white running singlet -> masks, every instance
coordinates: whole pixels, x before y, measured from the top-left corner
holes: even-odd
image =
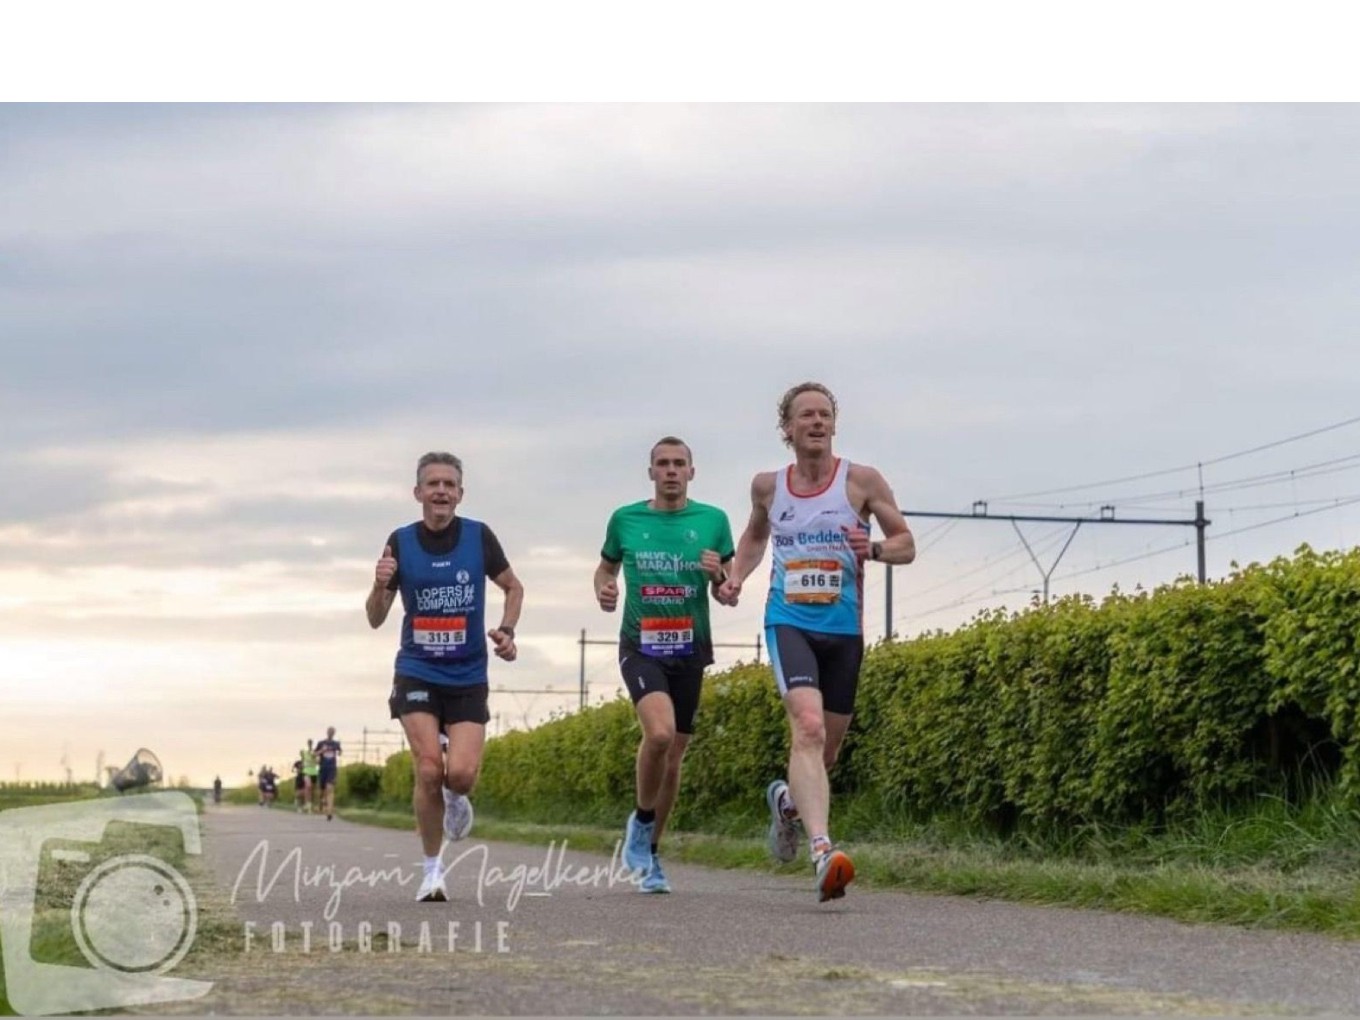
[[[772,533],[773,563],[765,616],[765,626],[788,625],[804,630],[832,634],[862,634],[862,569],[842,529],[859,528],[867,532],[869,527],[852,509],[847,492],[850,461],[840,458],[829,484],[817,493],[801,495],[792,492],[789,485],[794,465],[776,473],[775,491],[769,514]]]

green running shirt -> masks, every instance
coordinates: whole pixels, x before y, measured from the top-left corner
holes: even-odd
[[[625,589],[620,636],[645,654],[660,658],[696,656],[706,665],[713,661],[712,636],[709,615],[709,580],[699,565],[703,550],[716,551],[723,562],[735,555],[729,519],[720,508],[690,500],[682,510],[654,510],[646,500],[618,508],[610,517],[601,554],[609,563],[621,563]]]

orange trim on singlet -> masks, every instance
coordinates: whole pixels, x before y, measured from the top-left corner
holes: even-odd
[[[837,456],[830,480],[818,491],[803,494],[795,492],[792,485],[792,474],[796,464],[790,464],[786,469],[786,488],[790,495],[796,498],[815,498],[827,492],[834,482],[838,474],[841,458]]]

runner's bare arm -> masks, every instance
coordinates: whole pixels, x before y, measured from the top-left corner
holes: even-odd
[[[775,487],[775,472],[761,472],[753,478],[751,489],[752,508],[747,525],[737,543],[736,553],[729,569],[729,576],[720,589],[727,598],[734,599],[740,592],[743,582],[756,568],[763,558],[771,533],[769,517],[769,508],[773,499]]]
[[[506,661],[513,661],[517,655],[514,630],[520,617],[524,595],[524,588],[511,567],[507,567],[501,573],[492,578],[493,583],[502,590],[505,596],[501,623],[487,633],[492,640],[494,654]]]
[[[601,609],[607,612],[615,611],[619,595],[617,579],[622,563],[614,563],[606,559],[602,558],[594,573],[594,592]]]
[[[914,561],[916,554],[915,540],[887,481],[877,469],[864,465],[853,465],[850,482],[862,495],[862,504],[878,525],[884,536],[882,540],[871,543],[871,549],[877,546],[877,555],[870,558],[889,564],[908,564]]]
[[[493,583],[502,590],[505,595],[501,624],[494,630],[512,632],[519,622],[524,596],[524,587],[512,569],[508,567],[492,579]]]
[[[365,602],[366,615],[371,627],[375,629],[381,626],[387,617],[397,592],[388,588],[388,584],[395,575],[398,567],[397,561],[392,554],[391,545],[385,547],[383,554],[376,563],[374,582]]]

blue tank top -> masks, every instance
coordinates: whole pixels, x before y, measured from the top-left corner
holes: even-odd
[[[404,609],[400,649],[396,655],[395,673],[430,683],[454,686],[467,686],[488,683],[485,620],[486,582],[481,523],[463,517],[458,542],[450,554],[434,556],[424,550],[418,540],[416,523],[397,530],[400,592]]]
[[[776,473],[775,491],[769,513],[773,550],[771,579],[765,614],[765,626],[787,625],[814,632],[855,635],[862,633],[862,569],[841,528],[869,529],[850,505],[847,492],[850,461],[841,458],[827,487],[816,493],[801,495],[793,493],[788,484],[793,465]]]

